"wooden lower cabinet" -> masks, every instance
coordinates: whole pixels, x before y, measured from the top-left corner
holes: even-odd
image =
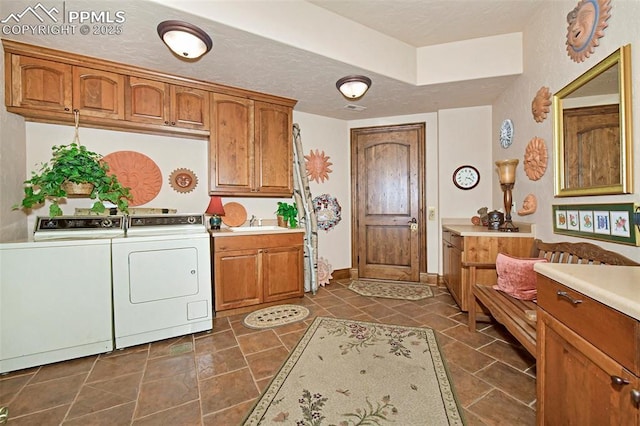
[[[540,293],[540,289],[559,286],[554,281],[539,275],[538,280],[539,296],[537,342],[537,425],[640,425],[640,380],[635,372],[629,371],[637,368],[638,349],[636,343],[640,341],[637,321],[571,290],[559,289],[568,292],[570,296],[582,301],[576,305],[557,295],[557,291]],[[631,349],[620,352],[621,345]],[[608,318],[621,317],[611,323]],[[609,331],[600,333],[596,329]]]
[[[503,253],[518,257],[529,257],[534,237],[525,236],[521,237],[495,231],[475,232],[471,235],[466,235],[443,226],[442,233],[443,255],[443,282],[462,311],[468,311],[468,301],[472,283],[469,273],[469,268],[464,266],[464,262],[494,264],[498,253]],[[475,281],[484,284],[495,284],[497,278],[495,268],[478,269],[477,276]]]
[[[304,292],[303,247],[303,233],[270,234],[213,237],[214,310],[221,311],[303,296]]]

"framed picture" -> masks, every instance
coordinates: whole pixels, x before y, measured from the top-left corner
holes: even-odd
[[[638,228],[639,223],[634,223],[634,212],[640,207],[632,203],[616,203],[614,204],[580,204],[552,205],[553,217],[553,229],[554,233],[594,239],[624,244],[640,246],[640,232]]]
[[[594,211],[594,233],[609,235],[611,233],[610,222],[610,215],[608,211]]]
[[[580,210],[579,213],[579,230],[582,232],[594,232],[593,211]]]

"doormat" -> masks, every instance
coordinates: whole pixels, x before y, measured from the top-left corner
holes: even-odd
[[[302,425],[388,425],[460,425],[464,424],[444,360],[439,350],[434,331],[428,328],[392,325],[323,317],[317,317],[291,352],[289,357],[245,418],[243,425],[273,424]]]
[[[245,326],[253,329],[262,329],[280,326],[303,320],[309,315],[309,309],[303,306],[297,305],[277,305],[255,311],[249,314],[244,318],[243,323]]]
[[[352,280],[348,288],[357,293],[364,296],[408,300],[421,300],[429,297],[433,297],[433,293],[430,287],[422,284],[404,283],[383,281],[365,280]]]

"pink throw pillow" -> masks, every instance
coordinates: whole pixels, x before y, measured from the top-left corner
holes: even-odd
[[[536,274],[533,268],[534,264],[540,262],[549,262],[544,258],[521,258],[513,257],[499,252],[496,260],[497,284],[493,288],[500,290],[515,298],[523,300],[531,300],[535,299],[537,294],[536,283]]]

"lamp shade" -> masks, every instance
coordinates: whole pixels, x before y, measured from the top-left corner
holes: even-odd
[[[212,196],[211,195],[209,204],[205,212],[207,214],[211,215],[224,216],[225,214],[221,198],[220,196]]]
[[[189,59],[196,59],[211,50],[213,43],[208,34],[198,27],[192,24],[185,22],[173,20],[160,22],[157,27],[158,34],[165,44],[175,53],[181,57]]]
[[[499,178],[501,184],[511,184],[515,183],[515,177],[516,167],[520,161],[517,159],[511,159],[509,160],[500,160],[495,163],[498,168],[498,172]]]
[[[356,100],[362,97],[368,90],[372,83],[371,79],[367,77],[359,75],[350,75],[352,76],[347,76],[340,79],[336,82],[336,86],[343,96],[350,100]]]

